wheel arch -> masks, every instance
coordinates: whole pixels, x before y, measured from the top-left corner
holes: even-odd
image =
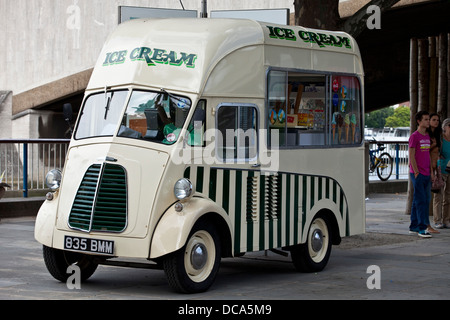
[[[230,229],[225,221],[222,216],[214,212],[210,212],[205,214],[198,219],[196,223],[200,221],[210,221],[214,225],[215,225],[219,234],[220,241],[221,245],[221,254],[222,258],[228,257],[232,257],[232,239]]]
[[[216,227],[220,237],[221,242],[222,256],[227,257],[232,255],[232,249],[231,224],[228,217],[222,208],[218,207],[214,202],[208,199],[200,198],[193,198],[187,203],[183,204],[184,209],[180,212],[175,211],[175,203],[167,210],[158,223],[155,229],[151,239],[149,259],[156,259],[181,249],[186,243],[190,233],[195,224],[201,220],[211,221]]]
[[[341,239],[339,227],[335,214],[330,210],[328,209],[323,209],[318,212],[317,213],[313,219],[313,220],[318,217],[320,217],[324,218],[326,222],[330,229],[331,235],[331,243],[334,245],[338,245],[340,244],[342,239]]]

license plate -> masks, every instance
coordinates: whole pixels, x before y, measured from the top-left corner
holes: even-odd
[[[65,236],[64,249],[68,250],[72,250],[93,253],[99,254],[114,255],[114,241],[102,240],[86,238],[75,237],[71,236]]]

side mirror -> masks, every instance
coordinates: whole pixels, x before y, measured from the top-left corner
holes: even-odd
[[[69,103],[67,103],[63,105],[63,111],[64,119],[68,125],[69,127],[65,134],[66,139],[67,138],[71,138],[73,133],[72,122],[73,118],[73,114],[72,105]]]
[[[69,103],[67,103],[63,105],[63,112],[65,121],[71,123],[73,119],[73,114],[72,105]]]

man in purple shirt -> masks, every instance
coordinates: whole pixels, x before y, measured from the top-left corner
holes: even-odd
[[[429,223],[429,211],[430,195],[431,181],[430,177],[431,171],[430,150],[431,140],[426,130],[430,124],[430,119],[428,111],[421,111],[416,114],[415,120],[418,126],[417,130],[409,137],[409,152],[410,174],[414,188],[413,201],[411,211],[411,216],[410,233],[416,233],[421,237],[430,238],[431,234],[426,230]]]

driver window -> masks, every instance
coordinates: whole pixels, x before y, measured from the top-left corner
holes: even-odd
[[[121,127],[118,136],[121,137],[139,139],[166,144],[172,144],[177,141],[182,128],[189,113],[191,103],[189,99],[164,92],[133,91],[126,111],[123,118]]]

